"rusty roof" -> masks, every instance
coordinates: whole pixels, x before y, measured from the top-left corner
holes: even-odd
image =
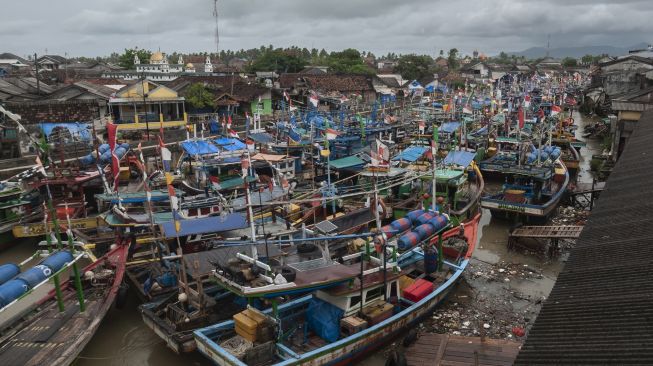
[[[616,365],[651,364],[653,356],[653,199],[653,111],[645,111],[609,178],[605,188],[555,284],[540,312],[516,361],[515,365]]]
[[[294,87],[296,83],[303,84],[308,88],[323,92],[329,92],[333,91],[344,92],[357,92],[374,90],[371,78],[363,75],[345,74],[327,74],[323,75],[292,73],[287,73],[280,76],[279,80],[281,88],[290,88]]]

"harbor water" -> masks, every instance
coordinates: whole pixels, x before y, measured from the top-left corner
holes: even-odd
[[[527,315],[528,322],[533,322],[542,300],[547,297],[553,286],[555,279],[563,266],[565,255],[549,260],[545,260],[533,254],[507,250],[508,233],[511,223],[494,219],[485,211],[481,221],[479,236],[480,240],[464,280],[449,297],[443,307],[443,311],[455,310],[461,312],[475,300],[482,299],[485,304],[498,304],[496,311],[509,311],[517,309]],[[209,361],[197,353],[178,355],[168,349],[162,340],[144,324],[138,310],[139,300],[132,290],[129,295],[125,307],[121,309],[112,308],[95,334],[74,364],[80,366],[154,365],[159,366],[211,365]],[[512,266],[522,266],[538,276],[526,278],[511,278],[509,282],[503,281],[485,281],[483,275],[476,274]],[[22,240],[1,253],[1,263],[20,261],[33,253],[36,248],[36,241]],[[586,147],[582,148],[579,182],[591,182],[590,163],[592,155],[601,153],[601,142],[597,140],[589,140]],[[368,366],[384,365],[386,352],[377,352],[359,364]],[[577,133],[578,139],[585,140],[581,137],[584,125],[595,122],[588,118],[584,118],[574,111],[574,117],[579,127]],[[502,308],[507,293],[520,295],[512,299],[509,308]],[[439,327],[427,328],[433,331],[443,331]]]

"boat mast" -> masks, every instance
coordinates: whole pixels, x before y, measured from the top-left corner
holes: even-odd
[[[432,125],[433,131],[433,138],[431,151],[432,153],[432,194],[431,201],[433,211],[437,211],[436,198],[436,175],[437,163],[438,141],[438,128],[434,120]]]

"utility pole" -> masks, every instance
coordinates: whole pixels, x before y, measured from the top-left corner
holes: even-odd
[[[215,28],[216,44],[216,52],[219,58],[219,36],[218,7],[218,0],[214,0],[214,6],[213,15],[215,19],[215,24],[216,30]]]
[[[37,58],[37,54],[35,52],[34,55],[34,62],[36,75],[37,91],[37,95],[40,95],[40,89],[39,74]]]

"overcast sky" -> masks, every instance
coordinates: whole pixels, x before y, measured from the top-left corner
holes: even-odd
[[[383,54],[388,52],[436,54],[441,49],[456,47],[465,54],[476,50],[491,55],[503,50],[516,51],[530,47],[546,45],[547,33],[551,34],[551,47],[602,45],[626,46],[653,40],[653,0],[645,0],[388,0],[218,0],[220,49],[245,49],[271,44],[280,47],[292,45],[338,50],[351,47]],[[12,52],[22,56],[36,52],[74,56],[98,56],[136,46],[152,50],[190,52],[215,50],[215,24],[213,16],[213,0],[116,0],[106,1],[84,0],[25,0],[3,2],[0,12],[0,52]]]

